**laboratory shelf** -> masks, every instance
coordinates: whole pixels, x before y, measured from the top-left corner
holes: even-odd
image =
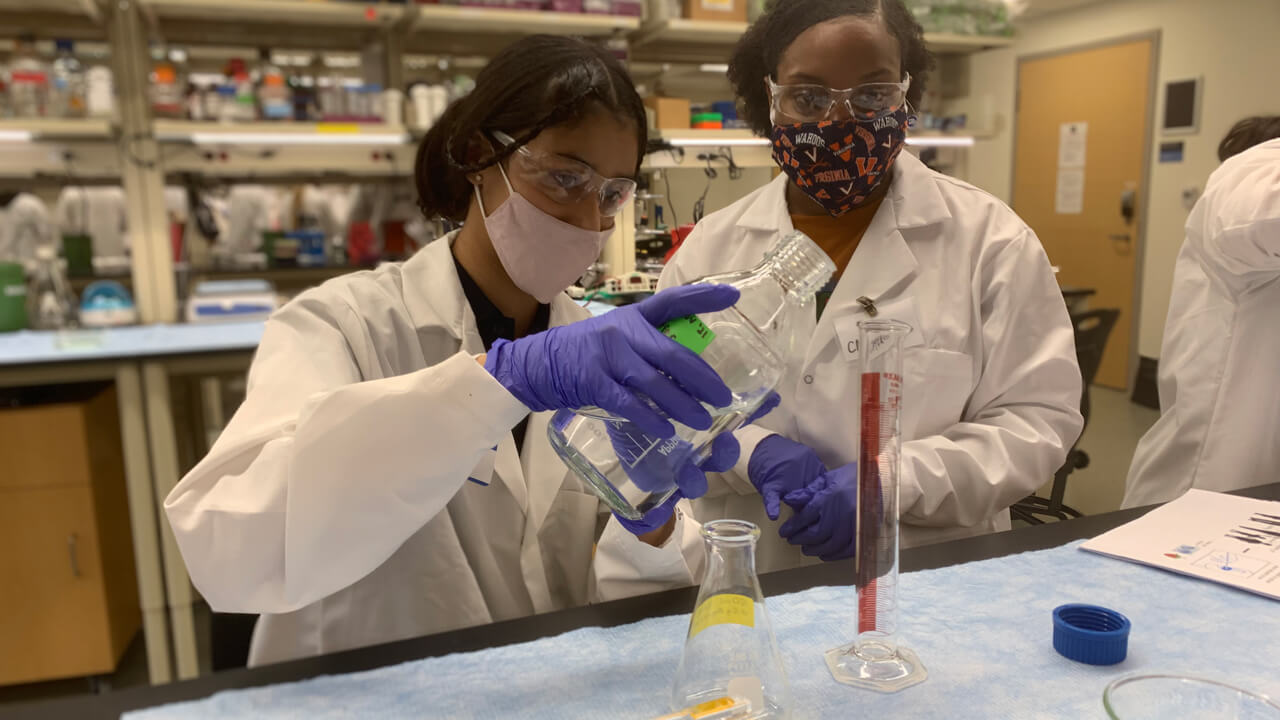
[[[667,129],[657,131],[658,136],[678,149],[673,151],[659,151],[647,155],[642,167],[647,169],[701,168],[706,166],[706,161],[698,158],[698,154],[731,154],[735,165],[741,168],[775,168],[769,140],[755,136],[749,130],[741,129],[708,130],[686,129]],[[713,165],[721,170],[728,166],[724,160],[715,160]]]
[[[157,140],[163,143],[188,143],[198,145],[344,145],[389,146],[403,145],[411,139],[403,126],[374,123],[326,123],[264,122],[227,123],[172,120],[155,120],[154,131]]]
[[[930,50],[936,54],[968,54],[991,49],[1011,46],[1015,40],[1011,36],[970,35],[950,33],[925,33],[925,40]]]
[[[107,141],[112,138],[112,130],[110,122],[106,119],[67,119],[45,118],[15,119],[0,119],[0,142],[30,142]]]
[[[633,55],[636,60],[651,62],[690,63],[727,63],[732,48],[748,27],[747,23],[727,21],[693,20],[681,18],[666,18],[648,22],[632,36]],[[1012,37],[937,33],[925,33],[925,40],[930,50],[937,54],[967,54],[994,48],[1010,46],[1013,42]]]
[[[616,32],[633,32],[639,29],[639,18],[604,14],[572,13],[443,5],[417,5],[417,16],[414,26],[416,30],[428,32],[440,31],[521,35],[536,33],[547,33],[563,35],[606,36]]]
[[[160,20],[184,20],[250,22],[262,24],[281,24],[293,27],[386,27],[394,24],[404,16],[406,6],[383,3],[355,3],[326,0],[140,0],[141,4]]]
[[[0,0],[0,15],[6,15],[12,13],[26,13],[38,9],[39,13],[69,15],[78,15],[93,18],[99,18],[101,14],[96,0],[40,0],[36,3],[31,0]]]
[[[412,170],[415,148],[404,127],[378,124],[306,123],[225,123],[155,120],[154,129],[166,173],[171,175],[189,173],[225,180],[267,183],[307,181],[328,182],[402,178]]]

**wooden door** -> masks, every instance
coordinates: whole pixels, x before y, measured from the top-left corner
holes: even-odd
[[[1095,383],[1125,390],[1132,377],[1137,311],[1137,277],[1140,267],[1145,174],[1154,40],[1147,38],[1020,61],[1019,65],[1013,200],[1014,208],[1039,236],[1052,263],[1060,269],[1058,280],[1062,286],[1091,288],[1097,291],[1089,300],[1090,307],[1120,309],[1119,320],[1109,339]]]
[[[102,576],[91,492],[88,486],[47,486],[0,491],[0,609],[0,685],[110,672],[114,665],[107,628]]]

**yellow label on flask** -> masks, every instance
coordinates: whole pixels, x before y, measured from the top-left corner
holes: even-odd
[[[736,594],[718,594],[709,598],[696,608],[692,616],[689,632],[690,639],[709,627],[724,624],[736,624],[754,628],[754,603],[752,597]]]

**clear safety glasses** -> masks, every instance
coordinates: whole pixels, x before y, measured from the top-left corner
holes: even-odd
[[[837,105],[843,103],[852,118],[858,120],[869,120],[892,114],[904,105],[911,77],[907,74],[901,83],[866,83],[853,88],[839,90],[812,84],[779,85],[771,78],[766,78],[775,113],[798,122],[817,122],[830,119]]]
[[[573,159],[534,150],[521,145],[512,156],[513,166],[522,176],[534,182],[543,193],[556,202],[567,204],[579,202],[593,192],[597,195],[601,216],[612,217],[631,199],[636,189],[636,182],[629,178],[605,178],[588,165]],[[506,147],[514,143],[514,139],[500,131],[493,131],[493,136]]]

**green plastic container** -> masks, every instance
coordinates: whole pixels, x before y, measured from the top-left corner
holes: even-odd
[[[0,332],[18,331],[27,327],[26,300],[27,289],[24,269],[20,264],[14,263],[0,262]]]
[[[84,235],[62,235],[64,254],[66,258],[68,274],[74,276],[89,276],[93,274],[92,255],[92,241],[90,236]]]

